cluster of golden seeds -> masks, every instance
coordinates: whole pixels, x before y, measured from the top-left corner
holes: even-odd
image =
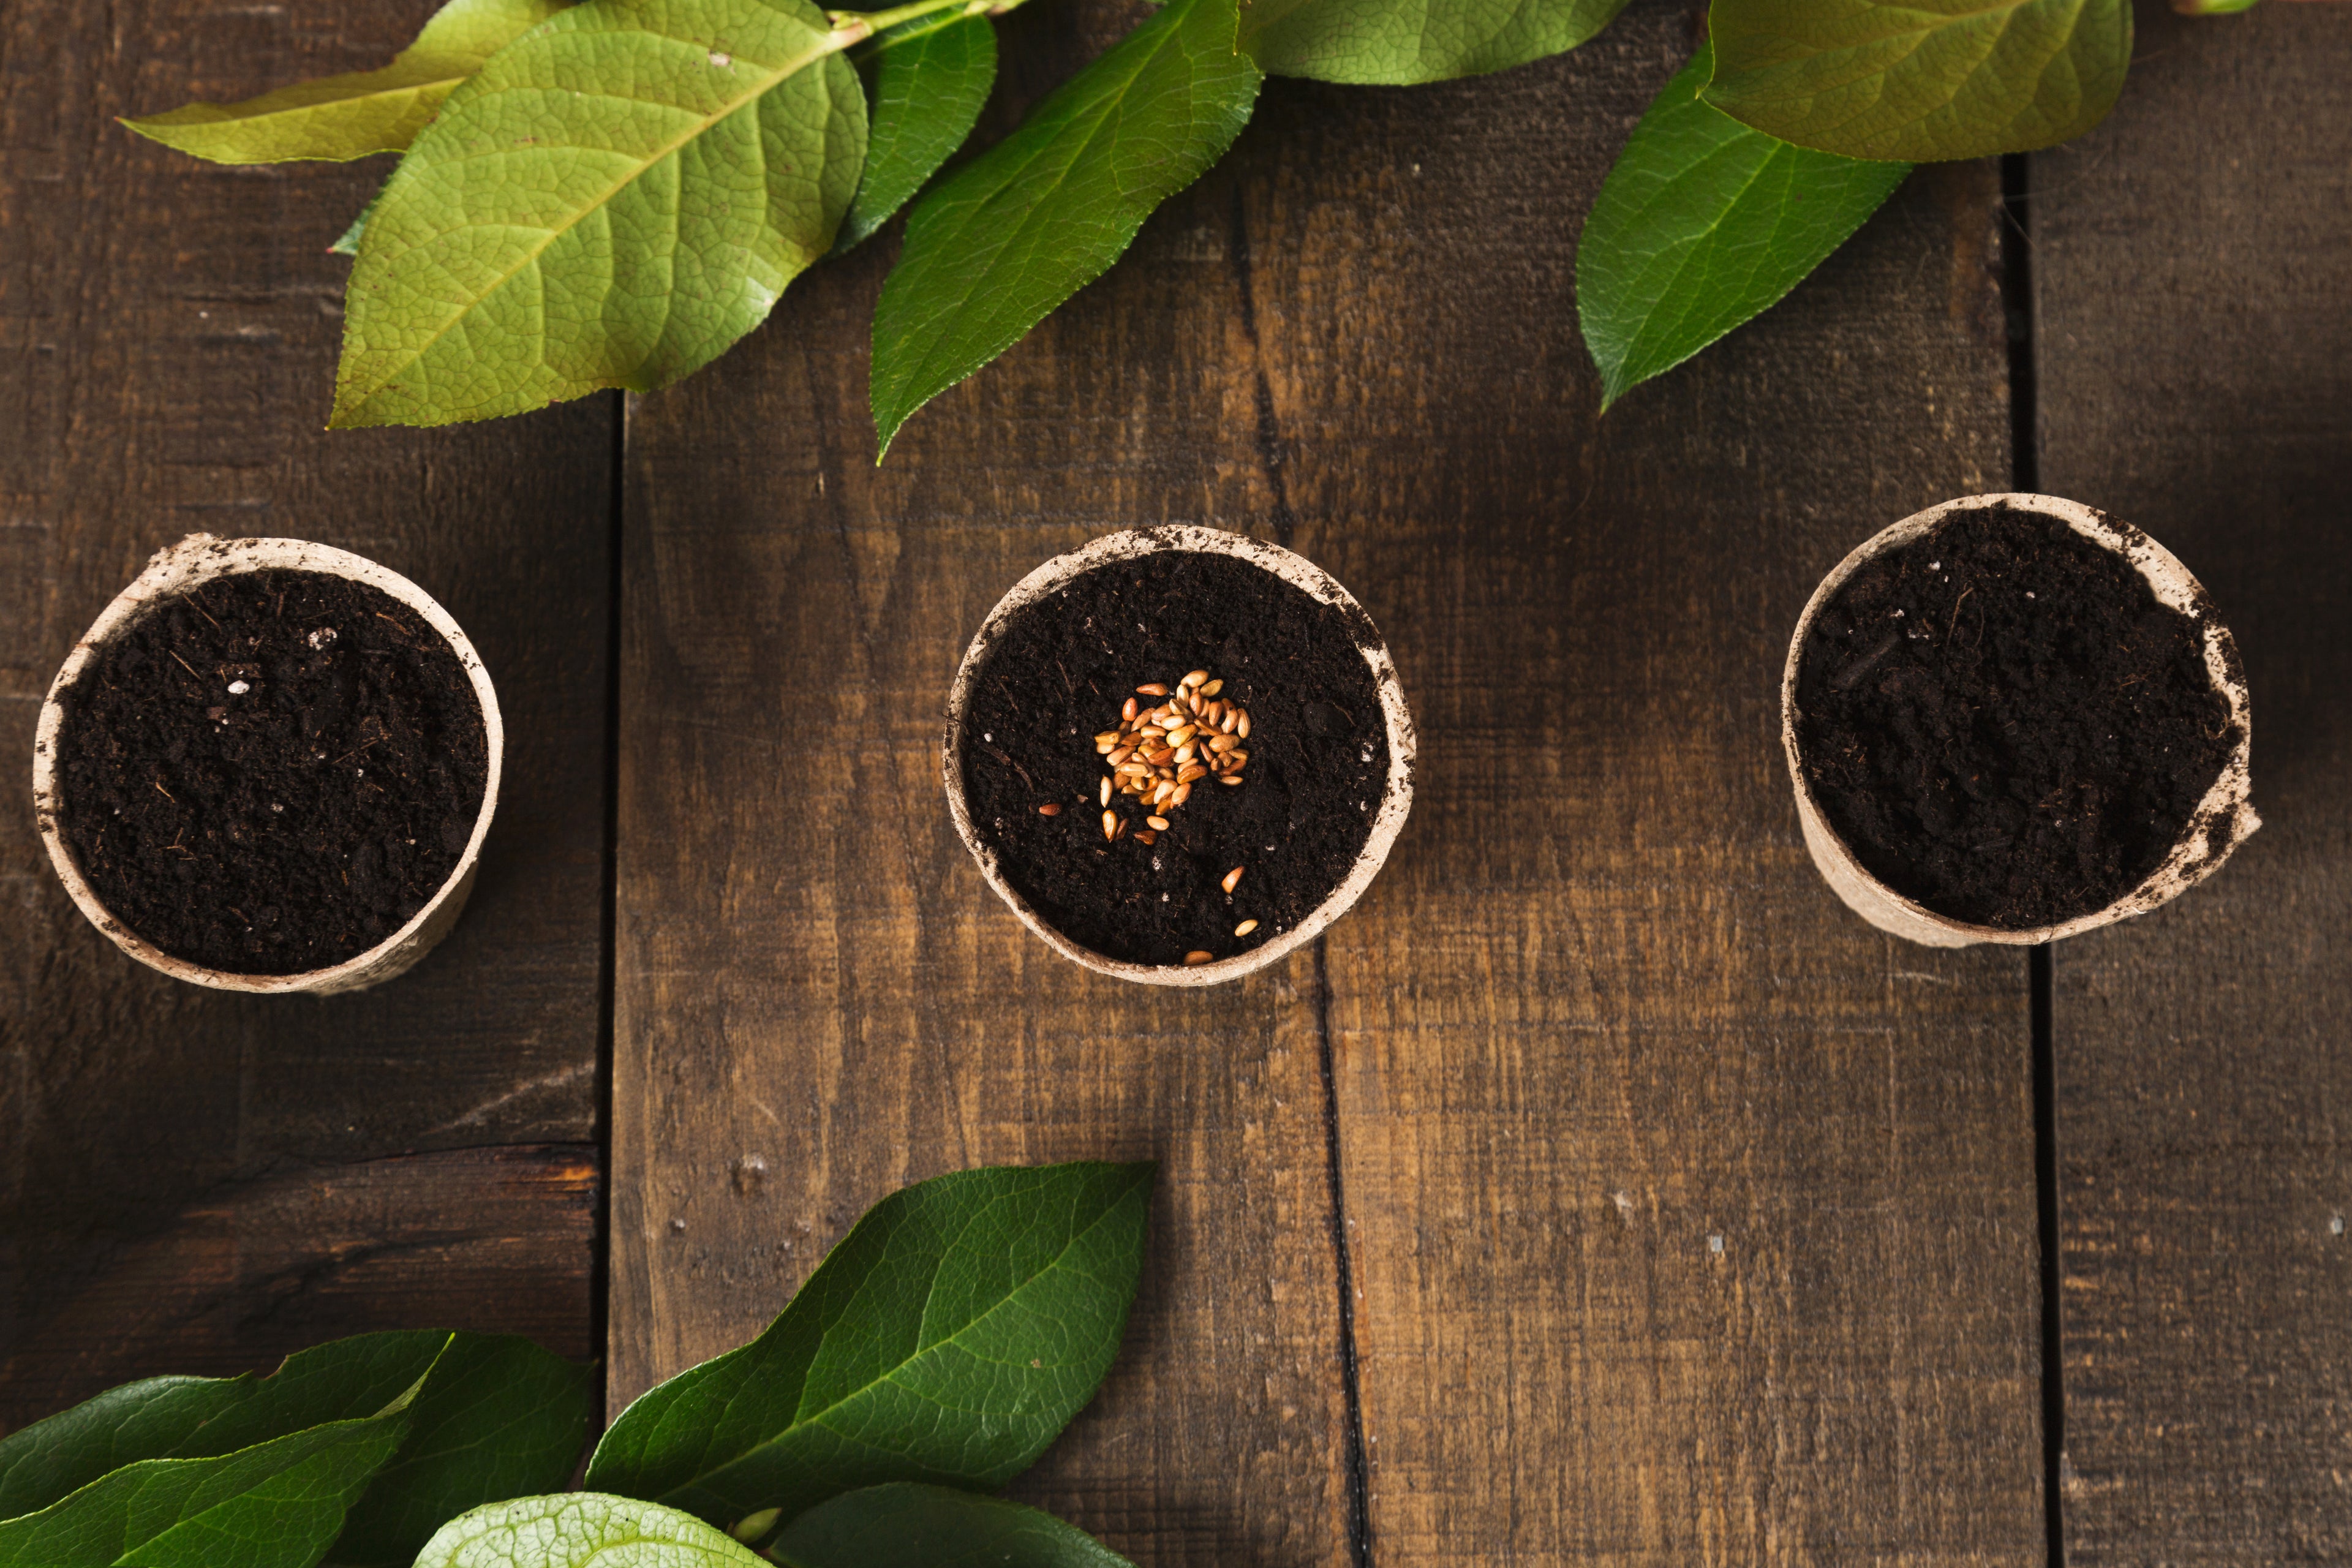
[[[1099,782],[1104,837],[1116,841],[1123,828],[1118,813],[1111,809],[1115,795],[1133,797],[1150,813],[1133,837],[1147,845],[1171,826],[1166,814],[1187,802],[1194,784],[1213,778],[1222,785],[1240,785],[1250,753],[1243,747],[1251,731],[1251,715],[1238,705],[1219,698],[1223,683],[1201,668],[1182,676],[1172,693],[1165,683],[1146,683],[1124,702],[1118,724],[1094,736],[1097,754],[1105,758],[1112,772]],[[1163,700],[1146,709],[1139,699]]]

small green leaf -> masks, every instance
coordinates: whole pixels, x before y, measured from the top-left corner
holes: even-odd
[[[1603,376],[1603,408],[1632,386],[1672,368],[1779,300],[1843,243],[1901,184],[1911,165],[1853,160],[1790,146],[1734,121],[1697,97],[1713,64],[1704,46],[1651,105],[1611,172],[1587,218],[1577,257],[1577,302],[1585,340]]]
[[[868,237],[919,190],[969,136],[993,85],[998,59],[993,28],[985,17],[949,14],[943,26],[939,17],[922,18],[876,37],[855,57],[869,99],[868,152],[862,179],[835,242],[833,254],[842,254]]]
[[[766,1560],[691,1516],[648,1502],[590,1492],[527,1498],[488,1506],[447,1522],[415,1558],[415,1568],[770,1568]]]
[[[122,121],[129,129],[184,153],[224,163],[254,164],[300,159],[343,161],[407,148],[457,85],[478,71],[490,55],[561,9],[569,0],[447,0],[410,46],[383,68],[296,84],[235,104],[194,103],[161,115]]]
[[[1029,1465],[1092,1394],[1114,1357],[1139,1275],[1151,1166],[1085,1163],[969,1171],[915,1184],[882,1200],[857,1223],[760,1338],[653,1388],[622,1414],[595,1449],[585,1485],[678,1507],[724,1529],[769,1508],[790,1518],[830,1496],[880,1482],[915,1479],[994,1489]]]
[[[1248,120],[1263,78],[1255,64],[1233,51],[1235,0],[1172,0],[1039,106],[1016,132],[936,186],[918,203],[908,221],[901,258],[883,289],[873,328],[872,406],[881,450],[915,409],[983,366],[1118,258],[1154,208],[1214,164]]]
[[[435,425],[518,413],[605,387],[652,390],[708,363],[765,318],[787,284],[827,250],[856,183],[866,144],[864,94],[840,50],[853,40],[805,0],[584,0],[498,54],[451,97],[391,178],[366,226],[347,294],[345,337],[331,426]]]
[[[408,1437],[350,1510],[342,1531],[325,1560],[350,1568],[406,1568],[441,1523],[481,1504],[560,1489],[571,1478],[588,1435],[593,1405],[593,1368],[566,1361],[518,1336],[457,1334],[411,1406]]]
[[[1133,1568],[1132,1564],[1077,1529],[1041,1510],[960,1490],[919,1484],[901,1483],[869,1488],[837,1497],[797,1517],[767,1548],[771,1556],[793,1568]]]
[[[1706,100],[1759,131],[1808,148],[1865,159],[1923,161],[1962,159],[2047,147],[2087,132],[2106,115],[2120,89],[2130,58],[2133,31],[2129,0],[1712,0],[1709,26],[1717,61]]]
[[[213,1458],[143,1459],[115,1469],[39,1511],[0,1521],[0,1568],[108,1568],[136,1563],[142,1568],[310,1568],[336,1536],[348,1507],[402,1440],[407,1426],[406,1409],[418,1385],[413,1384],[373,1415],[314,1426]]]
[[[1601,32],[1622,8],[1626,0],[1253,0],[1241,10],[1236,44],[1268,73],[1362,85],[1407,85],[1488,73],[1569,50]]]

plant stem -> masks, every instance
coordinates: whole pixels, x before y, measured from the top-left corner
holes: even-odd
[[[1016,7],[1023,0],[913,0],[909,3],[875,12],[828,10],[826,17],[836,33],[851,34],[853,42],[908,22],[951,12],[961,16],[1000,15]]]

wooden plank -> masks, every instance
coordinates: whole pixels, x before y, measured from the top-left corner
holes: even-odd
[[[765,329],[681,388],[631,401],[625,498],[620,876],[617,915],[610,1401],[755,1333],[861,1211],[904,1182],[974,1164],[1150,1156],[1161,1162],[1150,1258],[1126,1347],[1102,1394],[1016,1492],[1077,1521],[1138,1561],[1344,1561],[1343,1411],[1313,961],[1210,994],[1143,991],[1087,975],[1029,937],[987,889],[953,835],[939,784],[939,722],[963,646],[997,597],[1034,564],[1113,525],[1207,516],[1244,522],[1270,510],[1255,456],[1226,224],[1236,185],[1276,150],[1267,143],[1234,174],[1212,176],[1156,219],[1133,257],[1015,353],[912,424],[877,473],[866,411],[866,342],[888,242],[799,281]],[[1009,16],[998,129],[1135,17],[1108,7]]]
[[[2131,81],[2105,127],[2032,163],[2032,195],[2044,487],[2137,521],[2181,555],[2213,595],[2246,659],[2253,699],[2255,802],[2266,825],[2214,882],[2146,920],[2065,944],[2055,953],[2054,1016],[2063,1234],[2067,1555],[2074,1563],[2332,1562],[2352,1558],[2352,1058],[2344,1049],[2352,994],[2351,732],[2342,720],[2352,662],[2342,607],[2352,592],[2352,126],[2342,109],[2352,44],[2342,6],[2282,5],[2209,23],[2144,9]]]
[[[422,583],[469,629],[499,686],[509,735],[506,789],[471,907],[448,942],[412,974],[380,991],[324,1002],[235,996],[176,985],[131,963],[74,911],[48,868],[22,785],[0,793],[0,870],[9,941],[0,946],[0,1425],[179,1356],[212,1365],[260,1361],[284,1346],[269,1327],[215,1312],[202,1336],[143,1317],[89,1317],[78,1303],[106,1299],[126,1255],[171,1256],[205,1202],[268,1177],[333,1183],[346,1163],[503,1143],[588,1144],[594,1134],[614,405],[591,403],[519,423],[439,432],[324,434],[347,261],[323,254],[389,163],[226,169],[180,157],[119,129],[112,117],[247,95],[288,79],[380,64],[434,8],[429,0],[364,9],[316,5],[227,8],[183,0],[141,7],[134,19],[61,0],[25,0],[0,16],[0,752],[25,765],[40,696],[74,640],[152,550],[189,531],[299,534],[368,553]],[[496,1199],[521,1258],[588,1244],[593,1215],[570,1194],[547,1193],[541,1211]],[[584,1342],[589,1305],[575,1258],[542,1281]],[[431,1186],[450,1225],[472,1232],[466,1184]],[[410,1295],[340,1321],[405,1322],[420,1300]],[[502,1321],[551,1322],[537,1304]],[[30,1347],[80,1346],[61,1363]],[[261,1287],[257,1271],[221,1299]]]
[[[1423,738],[1416,813],[1381,884],[1328,939],[1330,1004],[1375,1563],[2040,1562],[2036,1244],[2025,958],[2015,952],[1932,952],[1881,937],[1833,900],[1801,846],[1778,740],[1778,681],[1790,626],[1819,575],[1868,532],[1933,500],[2007,484],[2009,441],[1993,168],[1925,171],[1822,273],[1759,322],[1597,419],[1597,384],[1572,319],[1574,237],[1629,124],[1688,49],[1683,16],[1638,8],[1594,45],[1529,71],[1409,95],[1284,94],[1258,132],[1284,150],[1248,188],[1265,369],[1300,539],[1361,596],[1389,632]]]

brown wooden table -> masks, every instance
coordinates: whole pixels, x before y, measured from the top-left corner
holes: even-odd
[[[224,170],[175,158],[108,120],[383,60],[431,7],[16,2],[0,16],[0,753],[26,757],[37,700],[73,639],[151,551],[189,531],[301,534],[377,556],[439,595],[480,644],[509,713],[509,781],[471,910],[446,946],[392,987],[326,1002],[200,994],[135,968],[78,917],[46,867],[22,788],[0,793],[0,1426],[142,1373],[240,1370],[336,1332],[418,1323],[520,1329],[609,1365],[608,1405],[756,1330],[862,1209],[901,1182],[979,1163],[1155,1155],[1163,1172],[1139,1310],[1104,1394],[1018,1489],[1145,1563],[2321,1563],[2352,1560],[2352,11],[2287,4],[2201,23],[2147,8],[2125,100],[2095,135],[2030,160],[1926,169],[1822,272],[1757,324],[1601,417],[1570,290],[1580,219],[1634,119],[1696,37],[1689,8],[1647,0],[1573,55],[1486,80],[1402,91],[1276,82],[1232,156],[1154,218],[1121,268],[912,425],[877,473],[865,413],[866,325],[895,240],[796,283],[772,324],[681,389],[447,431],[323,434],[345,263],[324,255],[383,164]],[[2234,626],[2253,680],[2262,832],[2215,883],[2153,916],[2042,953],[1911,949],[1848,915],[1805,859],[1777,749],[1776,682],[1790,624],[1822,570],[1882,523],[1949,495],[2016,487],[2079,497],[2149,527],[2199,572]],[[1205,994],[1140,991],[1090,977],[1024,935],[956,846],[937,786],[937,714],[965,638],[1028,567],[1111,526],[1197,520],[1288,542],[1347,581],[1388,632],[1423,733],[1416,813],[1358,911],[1282,969]],[[1108,0],[1064,0],[1008,17],[1000,129],[1129,19]]]

